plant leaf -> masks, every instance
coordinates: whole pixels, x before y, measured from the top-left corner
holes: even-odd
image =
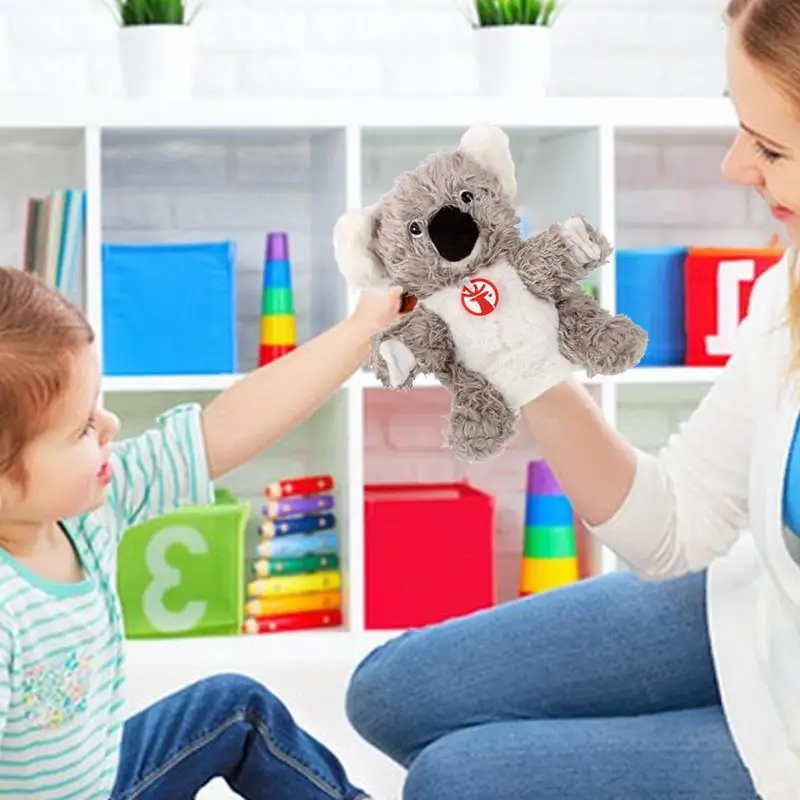
[[[110,13],[117,24],[121,24],[121,0],[100,0],[102,6]]]
[[[558,4],[558,0],[544,0],[542,9],[541,24],[546,26],[551,25],[554,21],[555,12],[556,12]]]
[[[507,0],[495,0],[496,14],[496,24],[500,25],[504,25],[508,24],[508,18],[507,7],[508,3]]]
[[[118,7],[122,26],[165,24],[174,25],[187,24],[186,5],[185,0],[114,0]]]
[[[471,28],[476,28],[479,24],[477,5],[475,0],[454,0],[454,4],[459,12],[465,19]]]
[[[494,24],[494,5],[493,0],[476,0],[476,7],[479,25],[482,26],[488,26]]]
[[[540,0],[525,0],[523,11],[523,24],[532,25],[540,24],[541,8],[542,4]]]
[[[554,23],[566,0],[472,0],[475,16],[474,20],[471,24],[475,27],[484,27],[498,25],[533,25],[550,26]]]

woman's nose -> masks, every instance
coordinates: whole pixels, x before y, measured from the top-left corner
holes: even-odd
[[[744,132],[738,132],[722,163],[722,173],[725,180],[735,184],[754,186],[762,186],[764,182],[762,173],[755,160],[755,155],[752,148],[746,140]]]

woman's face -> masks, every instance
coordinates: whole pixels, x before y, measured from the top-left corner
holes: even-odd
[[[751,186],[763,199],[773,216],[783,224],[793,245],[800,246],[800,112],[779,90],[768,74],[762,71],[744,52],[740,44],[736,25],[729,27],[726,57],[729,92],[740,122],[740,129],[723,162],[723,174],[730,182]]]

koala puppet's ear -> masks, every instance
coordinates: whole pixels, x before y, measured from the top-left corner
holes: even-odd
[[[382,261],[371,251],[370,244],[374,237],[377,221],[377,206],[371,206],[363,209],[346,211],[335,223],[333,235],[334,253],[340,272],[353,289],[362,289],[386,287],[391,283]]]
[[[459,150],[479,163],[485,168],[494,173],[500,181],[503,191],[509,201],[514,199],[517,189],[515,174],[515,166],[511,155],[509,139],[506,133],[500,128],[485,122],[478,122],[468,129],[460,141]]]

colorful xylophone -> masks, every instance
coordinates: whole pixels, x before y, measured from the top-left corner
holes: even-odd
[[[261,509],[260,539],[249,565],[249,579],[246,590],[244,634],[257,634],[342,625],[342,582],[333,479],[328,474],[287,479],[269,484],[265,489],[266,502]]]

